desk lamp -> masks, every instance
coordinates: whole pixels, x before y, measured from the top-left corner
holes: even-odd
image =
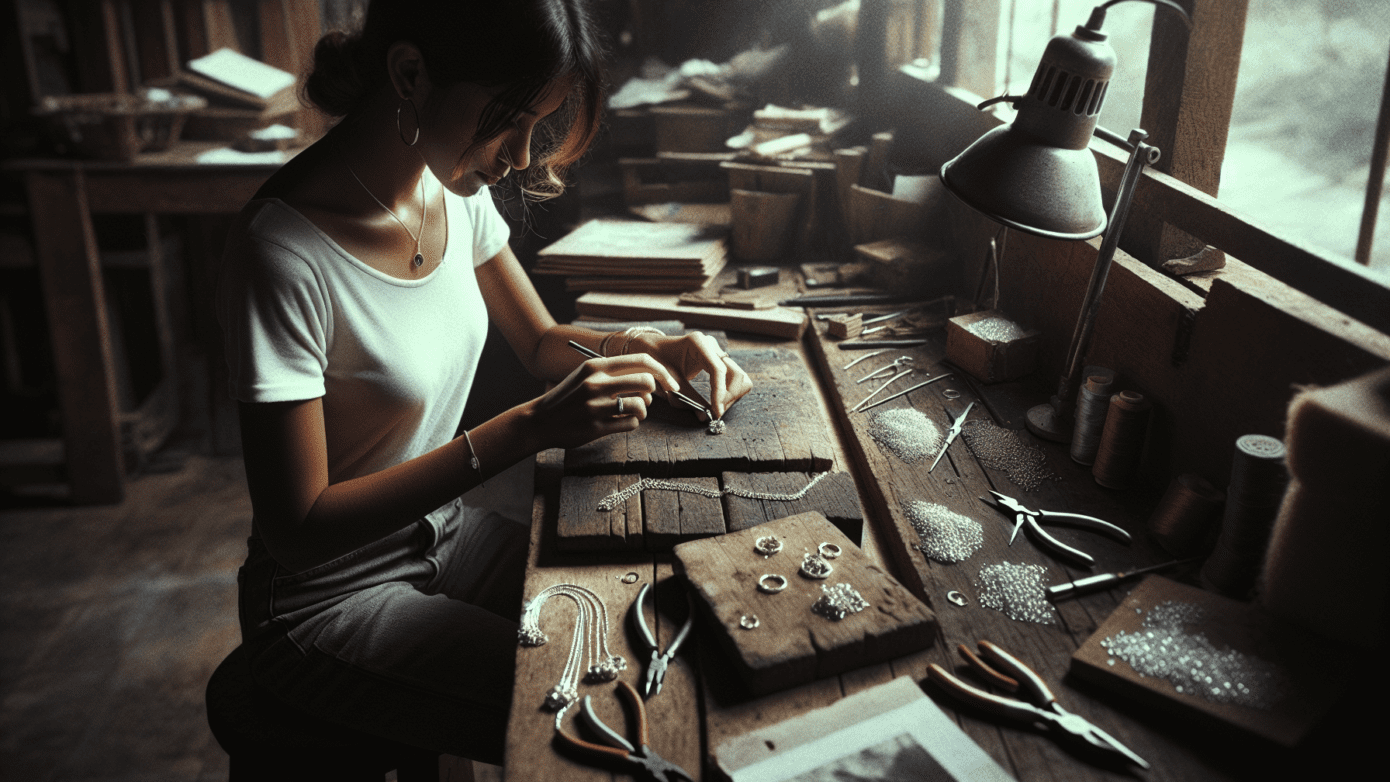
[[[1141,170],[1159,160],[1160,150],[1144,143],[1147,133],[1135,128],[1127,139],[1098,126],[1098,119],[1117,58],[1101,29],[1108,7],[1128,0],[1110,0],[1096,7],[1085,25],[1051,38],[1025,96],[999,96],[979,104],[980,110],[996,102],[1011,102],[1017,110],[1016,120],[984,134],[941,169],[940,178],[947,189],[971,208],[1010,228],[1053,239],[1086,240],[1105,232],[1076,325],[1056,395],[1027,412],[1027,426],[1035,435],[1058,442],[1070,441],[1076,394],[1100,299]],[[1130,155],[1110,214],[1104,211],[1097,164],[1088,146],[1093,134],[1129,151]],[[1144,0],[1179,12],[1190,25],[1187,12],[1171,0]]]

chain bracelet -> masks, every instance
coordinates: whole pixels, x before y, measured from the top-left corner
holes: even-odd
[[[691,493],[710,498],[717,499],[726,494],[749,499],[770,501],[793,502],[802,499],[813,487],[831,473],[825,472],[816,475],[800,490],[792,494],[763,492],[727,487],[720,489],[711,489],[691,484],[661,479],[643,478],[631,485],[609,495],[598,504],[597,509],[606,512],[613,510],[644,490],[659,490]]]

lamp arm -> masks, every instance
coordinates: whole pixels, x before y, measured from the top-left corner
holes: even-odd
[[[1145,165],[1157,160],[1160,153],[1157,148],[1143,142],[1147,137],[1145,130],[1133,129],[1125,145],[1131,150],[1120,184],[1072,338],[1065,366],[1065,374],[1061,377],[1057,394],[1052,401],[1058,416],[1068,417],[1075,404],[1075,396],[1080,383],[1084,357],[1089,345],[1102,294],[1113,258],[1129,212],[1136,186]]]

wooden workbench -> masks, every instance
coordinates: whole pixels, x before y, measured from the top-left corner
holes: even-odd
[[[844,413],[869,390],[852,380],[899,355],[912,355],[920,372],[943,373],[944,334],[921,348],[892,350],[847,372],[841,368],[863,352],[842,351],[816,327],[804,346],[841,446],[836,465],[854,473],[865,508],[865,549],[934,609],[941,629],[934,645],[923,652],[754,699],[745,696],[716,644],[701,641],[700,623],[669,670],[663,691],[647,703],[654,750],[704,780],[722,777],[712,760],[715,748],[728,739],[808,711],[902,675],[911,676],[992,757],[1019,780],[1083,780],[1134,777],[1167,780],[1268,778],[1294,765],[1321,770],[1346,759],[1353,745],[1367,753],[1341,725],[1320,731],[1298,752],[1283,751],[1238,734],[1214,732],[1139,706],[1067,675],[1071,655],[1123,599],[1130,585],[1058,604],[1056,625],[1019,622],[979,605],[977,579],[981,566],[1002,561],[1042,564],[1051,583],[1086,572],[1066,567],[1022,537],[1009,547],[1010,521],[975,498],[994,488],[1034,506],[1092,514],[1120,524],[1136,535],[1129,547],[1092,533],[1050,528],[1059,538],[1096,556],[1095,572],[1169,560],[1143,533],[1144,522],[1158,497],[1155,489],[1113,492],[1097,487],[1087,470],[1070,461],[1063,446],[1043,443],[1050,469],[1060,477],[1032,491],[1021,490],[1004,475],[982,466],[959,440],[929,476],[926,463],[909,465],[882,449],[865,432],[871,413],[898,407],[916,407],[946,429],[945,409],[956,415],[971,401],[979,401],[969,418],[991,417],[1006,428],[1021,428],[1023,411],[1044,396],[1041,391],[1010,385],[979,388],[960,375],[929,386],[865,414]],[[656,582],[656,628],[665,646],[686,615],[683,578],[673,574],[670,555],[635,552],[561,554],[553,538],[565,456],[556,450],[539,456],[526,597],[560,581],[585,585],[601,595],[609,611],[609,646],[629,661],[623,679],[639,686],[646,661],[624,616],[643,582]],[[1000,644],[1037,670],[1058,694],[1061,704],[1103,728],[1154,765],[1146,773],[1097,765],[1030,727],[1003,723],[959,704],[926,680],[926,666],[933,661],[953,671],[961,666],[955,647],[982,639]],[[551,601],[541,626],[566,641],[519,650],[505,765],[508,780],[627,778],[574,761],[554,748],[553,714],[539,708],[546,690],[555,684],[566,657],[575,608],[565,601]],[[939,503],[978,520],[985,527],[985,545],[964,563],[937,564],[910,547],[918,539],[903,510],[913,499]],[[591,694],[600,717],[615,727],[627,724],[611,684],[580,685],[580,695]],[[970,604],[959,608],[943,598],[950,589],[964,592]],[[634,584],[622,583],[628,573],[636,573]]]

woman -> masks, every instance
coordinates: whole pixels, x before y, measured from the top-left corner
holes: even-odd
[[[254,522],[239,592],[244,641],[256,680],[306,711],[402,742],[499,764],[510,696],[527,527],[461,503],[460,494],[544,447],[570,447],[639,426],[656,394],[667,394],[703,370],[711,376],[711,409],[718,417],[752,387],[747,375],[705,334],[671,338],[637,329],[610,335],[554,323],[506,243],[508,231],[487,189],[515,170],[533,195],[557,194],[565,168],[579,157],[597,132],[602,99],[599,39],[583,0],[463,1],[373,3],[360,35],[329,35],[317,46],[307,96],[341,122],[272,177],[245,208],[229,238],[217,295],[234,395],[238,400]],[[455,437],[490,318],[533,374],[558,383],[551,391]],[[571,339],[606,357],[583,362]]]

